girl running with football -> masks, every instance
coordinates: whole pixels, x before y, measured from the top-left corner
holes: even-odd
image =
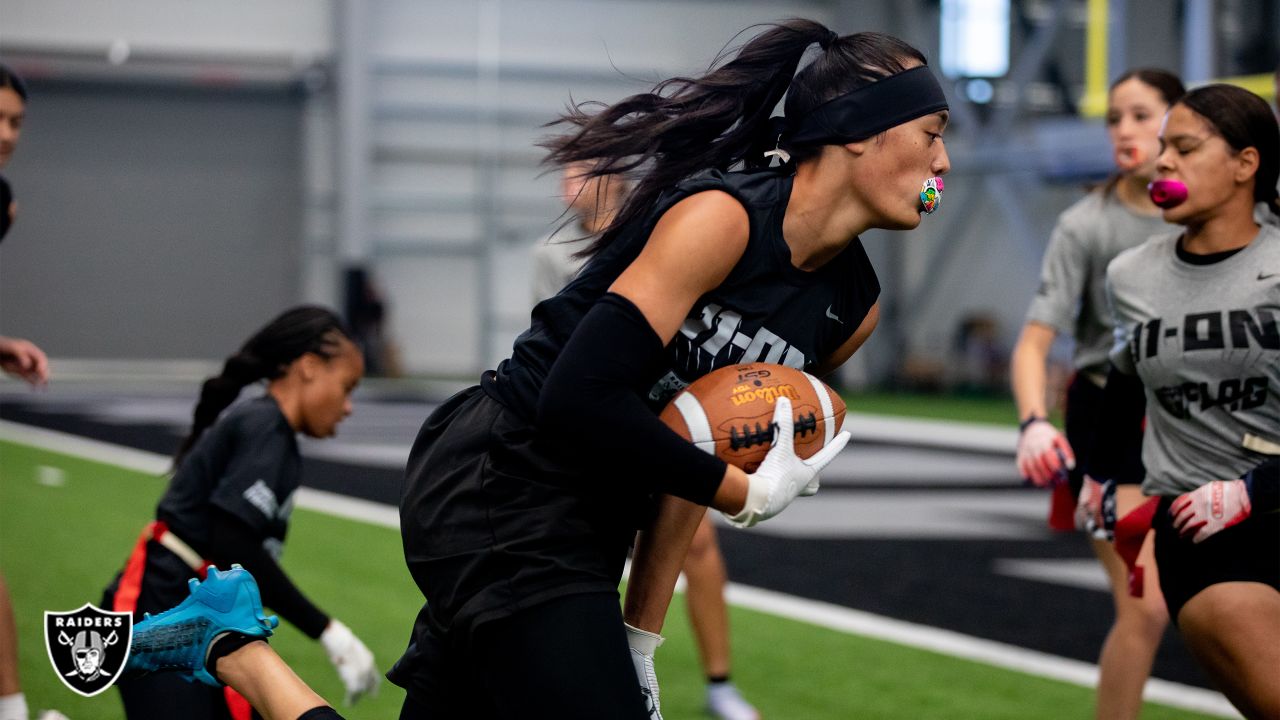
[[[759,713],[743,696],[731,679],[731,661],[729,615],[724,595],[729,577],[711,516],[704,516],[693,537],[683,568],[687,612],[706,682],[706,709],[715,720],[759,720]],[[587,177],[593,166],[588,163],[578,163],[563,168],[561,178],[562,197],[574,217],[573,229],[578,235],[563,240],[554,236],[542,239],[533,249],[533,269],[531,277],[535,303],[554,296],[580,271],[584,258],[577,255],[600,229],[608,226],[626,196],[627,186],[620,177]]]
[[[816,475],[848,438],[843,434],[807,462],[781,443],[751,475],[695,448],[657,420],[656,411],[678,390],[712,369],[762,359],[825,374],[843,363],[870,335],[877,321],[878,281],[857,236],[870,228],[913,229],[935,205],[949,162],[942,138],[949,117],[945,97],[917,49],[877,32],[840,36],[814,21],[794,20],[768,27],[702,77],[674,78],[611,106],[577,106],[562,119],[572,130],[548,142],[552,164],[591,162],[593,176],[634,175],[633,189],[619,213],[592,246],[586,267],[559,294],[539,304],[509,358],[427,418],[410,454],[401,503],[401,526],[407,567],[426,598],[405,653],[388,676],[408,691],[402,717],[660,718],[652,655],[690,539],[709,505],[742,527],[771,518],[816,483]],[[628,549],[639,530],[624,622],[616,594]],[[791,434],[789,402],[778,401],[778,435]],[[785,120],[769,115],[785,93]],[[814,45],[814,61],[795,72]]]

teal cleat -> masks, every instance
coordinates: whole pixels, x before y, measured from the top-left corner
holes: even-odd
[[[265,616],[257,584],[252,575],[235,563],[230,570],[222,571],[212,567],[205,582],[189,579],[190,596],[177,606],[155,615],[148,614],[144,620],[134,625],[132,643],[124,671],[129,676],[169,671],[180,673],[184,679],[218,687],[222,685],[206,668],[206,661],[211,643],[220,635],[230,632],[256,638],[266,638],[279,623],[277,616]]]

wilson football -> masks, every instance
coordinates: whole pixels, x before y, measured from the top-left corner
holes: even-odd
[[[754,472],[772,446],[774,405],[778,397],[788,397],[792,403],[794,427],[794,446],[798,456],[808,458],[831,441],[843,424],[846,408],[839,395],[819,379],[800,370],[776,364],[754,363],[721,368],[705,375],[680,392],[659,415],[664,423],[702,449],[748,472]]]

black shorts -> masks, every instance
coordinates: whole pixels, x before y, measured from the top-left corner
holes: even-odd
[[[1066,391],[1066,400],[1064,421],[1066,438],[1071,447],[1076,460],[1075,467],[1069,471],[1068,476],[1072,497],[1077,499],[1083,483],[1084,469],[1088,466],[1094,444],[1094,436],[1097,423],[1096,419],[1103,405],[1104,389],[1093,383],[1084,371],[1074,373]]]
[[[427,601],[414,624],[409,647],[388,678],[409,689],[440,665],[431,654],[434,647],[470,648],[473,634],[490,623],[540,608],[551,601],[578,595],[607,595],[617,605],[617,591],[627,554],[640,523],[652,514],[652,497],[628,495],[636,492],[601,468],[593,474],[545,451],[539,444],[533,426],[476,386],[449,399],[426,420],[410,453],[400,507],[402,540],[408,569]]]
[[[1170,616],[1176,623],[1178,614],[1184,605],[1200,591],[1214,584],[1237,581],[1259,582],[1280,590],[1280,513],[1273,512],[1254,515],[1237,525],[1219,532],[1199,544],[1179,537],[1168,511],[1174,497],[1161,498],[1154,520],[1156,565],[1159,569],[1161,587]]]
[[[572,595],[553,599],[530,609],[479,625],[464,637],[440,638],[428,632],[415,642],[423,643],[405,655],[416,657],[416,666],[408,673],[403,660],[387,675],[407,689],[400,720],[504,720],[517,717],[528,720],[644,720],[649,716],[628,651],[617,592]]]
[[[410,453],[400,506],[402,541],[409,571],[428,602],[425,618],[439,636],[521,610],[558,596],[586,592],[615,592],[644,507],[653,506],[644,498],[626,496],[629,489],[601,468],[592,475],[543,450],[532,426],[477,387],[452,397],[426,420]]]

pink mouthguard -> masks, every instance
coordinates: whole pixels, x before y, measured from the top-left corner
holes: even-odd
[[[1187,199],[1188,193],[1186,185],[1180,181],[1169,179],[1157,179],[1149,184],[1148,189],[1151,200],[1158,206],[1164,209],[1176,207]]]

